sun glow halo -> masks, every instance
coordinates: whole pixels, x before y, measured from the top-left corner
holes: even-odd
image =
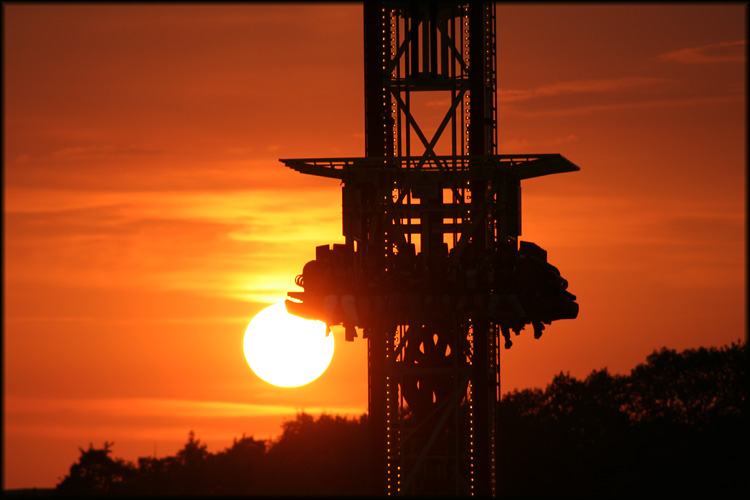
[[[244,338],[244,351],[246,359],[252,370],[262,379],[271,384],[282,387],[298,387],[311,382],[319,377],[328,367],[332,358],[334,349],[333,334],[325,335],[326,326],[323,322],[304,319],[287,313],[285,305],[281,302],[270,306],[259,312],[249,323]]]

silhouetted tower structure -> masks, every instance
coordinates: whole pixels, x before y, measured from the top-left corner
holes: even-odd
[[[344,244],[317,246],[315,260],[308,263],[296,281],[305,291],[289,293],[289,312],[345,326],[347,339],[352,341],[359,326],[368,344],[369,422],[372,434],[372,468],[376,484],[387,494],[426,495],[496,495],[497,407],[500,396],[500,334],[510,348],[510,330],[518,334],[525,324],[533,325],[536,338],[552,320],[577,317],[578,306],[557,269],[546,262],[546,251],[532,243],[520,242],[520,180],[579,168],[558,154],[497,155],[497,98],[495,2],[364,1],[365,73],[365,158],[282,159],[282,163],[303,173],[341,179]]]

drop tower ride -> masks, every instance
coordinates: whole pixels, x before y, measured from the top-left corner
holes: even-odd
[[[546,251],[534,243],[521,241],[521,180],[557,173],[580,170],[559,154],[497,154],[497,93],[495,3],[484,1],[364,1],[365,123],[365,157],[353,158],[281,159],[285,165],[305,174],[341,180],[344,244],[320,245],[295,282],[304,290],[289,292],[288,312],[344,326],[348,342],[361,335],[368,347],[369,421],[371,444],[369,466],[378,494],[496,496],[500,385],[500,342],[510,349],[512,332],[517,335],[529,324],[539,339],[546,323],[578,316],[578,305],[556,267],[547,262]]]

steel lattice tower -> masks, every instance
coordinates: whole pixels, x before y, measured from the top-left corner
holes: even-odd
[[[519,256],[520,180],[579,168],[557,154],[497,155],[497,99],[495,3],[484,1],[452,2],[364,1],[365,73],[365,158],[283,159],[284,164],[303,173],[341,179],[344,244],[316,248],[316,261],[310,262],[296,282],[306,290],[288,293],[295,301],[287,301],[289,312],[347,325],[347,340],[353,340],[355,322],[368,343],[369,416],[373,473],[382,493],[416,495],[445,494],[496,495],[497,408],[500,397],[500,332],[508,338],[508,325],[518,331],[501,299],[499,309],[492,307],[494,297],[505,297],[508,280],[501,271],[503,259]],[[341,270],[337,291],[339,318],[326,312],[322,293],[314,285],[314,262],[334,262]],[[576,317],[578,308],[571,293],[565,303],[547,307],[523,306],[538,312],[520,321],[538,326],[556,319]]]

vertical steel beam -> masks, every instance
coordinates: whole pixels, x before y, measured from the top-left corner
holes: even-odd
[[[490,31],[494,29],[494,16],[487,2],[468,2],[469,41],[469,70],[470,92],[468,144],[469,155],[496,155],[494,136],[496,129],[492,114],[493,92],[492,58],[495,54],[489,43],[493,38]],[[495,355],[489,351],[494,347],[491,338],[495,333],[485,314],[473,318],[473,330],[474,344],[471,385],[473,412],[473,437],[474,489],[476,494],[483,497],[492,495],[494,483],[493,457],[494,417],[496,403],[493,393],[496,389],[492,383],[494,375],[490,361]],[[487,181],[480,180],[471,182],[472,203],[476,208],[474,217],[483,219],[478,224],[480,229],[472,235],[474,245],[482,249],[492,248],[495,243],[491,227],[492,220],[485,209],[488,191],[490,187]]]
[[[391,116],[388,106],[390,98],[385,87],[385,66],[390,44],[390,22],[381,1],[363,2],[364,34],[364,73],[365,129],[365,157],[384,157],[392,155],[392,127],[390,121]],[[368,334],[368,405],[370,441],[370,468],[372,472],[374,491],[378,494],[387,495],[387,426],[386,417],[387,385],[385,366],[387,348],[385,332],[372,329]],[[364,244],[363,253],[374,262],[374,266],[381,268],[385,266],[385,256],[381,254],[384,246],[383,235],[372,231],[379,224],[369,216],[372,212],[369,208],[377,204],[378,191],[377,186],[359,186],[357,195],[363,198],[358,202],[364,208],[361,221]]]

